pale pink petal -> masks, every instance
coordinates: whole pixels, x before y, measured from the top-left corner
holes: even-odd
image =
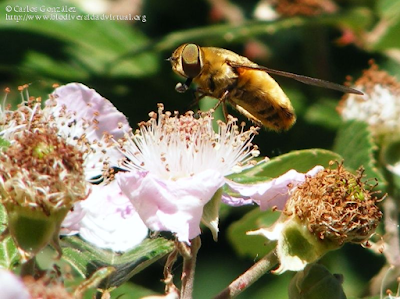
[[[27,299],[31,298],[28,291],[25,287],[25,286],[19,277],[18,277],[13,273],[5,269],[0,269],[0,297],[3,299]]]
[[[76,120],[79,121],[82,119],[88,121],[95,119],[99,122],[96,125],[95,135],[88,136],[89,140],[97,139],[100,140],[104,132],[107,132],[112,135],[117,139],[123,137],[123,131],[127,132],[130,129],[129,124],[124,114],[117,110],[113,104],[95,91],[80,83],[69,83],[69,84],[56,88],[52,95],[55,98],[57,105],[55,109],[59,111],[63,106],[67,106],[67,111],[74,111],[76,114]],[[46,106],[51,105],[51,100],[46,102]],[[122,124],[123,130],[120,129],[119,124]]]
[[[155,176],[151,173],[134,171],[127,173],[118,173],[116,177],[121,189],[130,199],[142,219],[151,230],[158,231],[169,231],[177,234],[179,241],[187,242],[200,234],[200,223],[204,206],[224,183],[224,178],[218,171],[212,170],[207,170],[192,176],[173,180],[165,180]]]
[[[67,120],[58,121],[60,136],[67,137],[67,141],[73,144],[76,143],[76,138],[80,138],[84,134],[85,138],[90,142],[90,146],[93,150],[88,155],[85,159],[85,175],[88,180],[100,175],[103,167],[103,163],[107,158],[111,166],[117,166],[118,160],[123,157],[119,150],[105,142],[104,133],[112,135],[114,139],[118,139],[122,137],[124,133],[130,130],[129,124],[125,116],[116,109],[114,105],[95,91],[80,83],[72,83],[59,87],[53,92],[49,100],[46,101],[46,107],[56,119],[65,117],[65,111],[69,116]]]
[[[71,235],[78,234],[81,227],[81,221],[85,214],[85,213],[81,205],[82,201],[78,201],[80,202],[75,203],[72,210],[69,212],[63,221],[62,226],[60,232],[61,235]]]
[[[85,214],[81,221],[79,233],[83,239],[101,248],[110,249],[114,251],[126,251],[141,243],[146,237],[148,233],[148,229],[138,215],[128,198],[123,195],[115,180],[107,185],[93,185],[91,195],[85,200],[80,203]]]
[[[224,202],[231,205],[248,204],[248,200],[251,199],[259,205],[261,210],[266,210],[275,206],[279,209],[283,209],[290,195],[291,190],[298,185],[304,182],[307,176],[315,176],[320,171],[324,169],[322,166],[316,166],[306,174],[300,173],[292,169],[279,177],[266,182],[253,184],[244,184],[238,183],[228,180],[225,181],[231,190],[241,195],[236,200],[233,196],[224,195],[222,199]]]

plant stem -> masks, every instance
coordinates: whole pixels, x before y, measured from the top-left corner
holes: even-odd
[[[191,240],[190,254],[188,255],[186,250],[181,250],[183,259],[183,267],[181,281],[182,279],[181,299],[191,299],[193,295],[194,276],[197,256],[198,251],[201,246],[201,241],[199,236]],[[180,243],[182,246],[186,244]]]
[[[20,275],[22,277],[29,276],[33,276],[35,275],[36,263],[36,258],[35,256],[33,257],[22,264]]]
[[[233,298],[239,294],[246,289],[261,277],[269,271],[278,263],[278,259],[274,251],[272,251],[256,263],[249,269],[241,275],[235,280],[225,289],[217,295],[214,299],[222,299]]]
[[[165,291],[167,295],[172,293],[179,294],[179,291],[173,282],[173,278],[172,269],[174,264],[177,259],[178,255],[178,250],[175,248],[168,257],[164,268],[164,275]]]

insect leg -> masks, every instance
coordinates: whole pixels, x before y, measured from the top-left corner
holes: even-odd
[[[213,110],[216,110],[222,103],[222,108],[224,116],[226,121],[228,120],[228,114],[225,101],[227,96],[228,95],[230,91],[228,90],[226,90],[218,101],[218,103],[214,106]]]
[[[199,89],[195,90],[194,89],[192,93],[193,95],[193,100],[191,104],[190,105],[191,107],[197,105],[201,99],[205,97],[207,95]]]
[[[229,93],[229,90],[226,90],[218,101],[218,103],[214,106],[213,110],[215,110],[222,104],[226,105],[225,104],[225,101],[226,97]]]

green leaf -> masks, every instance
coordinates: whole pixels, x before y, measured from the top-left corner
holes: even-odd
[[[104,268],[100,268],[93,273],[92,274],[89,278],[84,281],[75,289],[73,294],[74,298],[82,298],[82,295],[88,291],[89,289],[93,289],[97,288],[100,283],[114,272],[115,272],[115,268],[111,267],[102,267]]]
[[[338,103],[337,100],[326,99],[322,99],[310,107],[309,108],[304,116],[307,121],[313,124],[319,125],[326,128],[331,129],[337,129],[341,123],[341,119],[339,115],[336,111],[336,107]]]
[[[366,177],[369,178],[373,178],[378,180],[378,186],[379,190],[384,190],[387,184],[381,172],[377,167],[377,163],[374,155],[377,148],[367,123],[356,121],[348,121],[343,123],[339,130],[334,143],[334,150],[344,158],[344,165],[348,170],[353,171],[357,170],[360,166],[364,166]]]
[[[399,1],[387,0],[381,0],[376,3],[377,11],[383,19],[399,19],[400,17],[399,15],[400,11],[400,3]]]
[[[262,257],[275,248],[275,242],[271,242],[264,237],[259,235],[251,235],[253,236],[246,235],[246,232],[259,229],[261,227],[267,227],[273,224],[281,214],[279,212],[267,211],[261,211],[258,209],[254,209],[254,210],[246,214],[239,220],[230,225],[227,232],[228,239],[237,253],[241,256],[245,256],[253,259],[256,257]]]
[[[392,195],[397,197],[400,196],[400,175],[398,170],[400,166],[400,139],[395,141],[390,141],[390,143],[384,145],[382,148],[380,157],[381,157],[383,163],[389,171],[386,175],[391,175],[391,178],[387,178],[391,182],[391,186],[393,194]]]
[[[152,295],[155,296],[162,296],[161,294],[157,294],[153,291],[149,289],[144,288],[144,287],[133,284],[134,283],[127,282],[117,288],[113,290],[110,290],[111,296],[110,298],[131,299],[140,299],[144,297]],[[95,298],[95,296],[94,292],[85,292],[83,299],[91,299]]]
[[[159,52],[173,49],[183,43],[205,41],[210,45],[218,46],[218,43],[224,42],[228,42],[232,43],[241,41],[248,38],[258,36],[263,36],[280,33],[294,28],[305,27],[310,25],[343,26],[351,29],[355,31],[363,31],[373,22],[373,16],[369,9],[357,8],[358,9],[348,10],[343,13],[328,15],[323,15],[313,18],[304,18],[296,17],[280,19],[276,21],[248,21],[242,22],[238,25],[226,24],[220,24],[209,26],[188,29],[180,31],[176,31],[166,35],[158,41],[146,44],[131,51],[132,56],[149,51],[154,51]]]
[[[0,242],[0,268],[12,269],[14,265],[21,261],[21,257],[17,248],[11,237],[4,232],[7,226],[7,215],[4,206],[0,203],[0,226],[3,234],[5,235],[0,236],[5,238]]]
[[[229,178],[239,182],[251,182],[264,181],[271,178],[276,178],[290,170],[293,169],[299,172],[305,173],[317,165],[320,165],[325,167],[329,166],[330,160],[339,161],[343,160],[341,156],[331,151],[323,149],[308,149],[306,150],[300,150],[291,152],[274,158],[264,163],[261,163],[253,167],[238,174],[229,175]]]
[[[346,299],[346,296],[343,290],[342,283],[343,277],[331,274],[323,265],[315,264],[308,264],[304,270],[296,273],[291,282],[288,289],[289,299],[317,299],[321,298],[328,299]]]
[[[62,258],[71,264],[83,278],[87,278],[99,268],[111,266],[117,269],[103,283],[101,287],[107,289],[113,286],[118,286],[130,279],[134,275],[138,273],[173,250],[174,242],[161,238],[144,240],[140,245],[129,251],[121,254],[107,250],[100,249],[86,242],[75,236],[62,239],[61,244],[63,248],[63,254]]]
[[[381,0],[377,2],[377,10],[381,17],[380,23],[378,23],[377,28],[379,28],[374,34],[375,38],[371,40],[374,42],[369,45],[373,50],[379,51],[386,50],[392,48],[400,48],[400,42],[399,38],[400,32],[400,2],[391,0]]]
[[[373,44],[369,44],[372,49],[372,50],[379,51],[387,50],[393,48],[400,48],[400,39],[398,38],[400,35],[400,18],[387,24],[385,30],[380,34],[378,39]]]
[[[147,38],[139,31],[126,22],[109,20],[86,20],[85,18],[92,17],[99,18],[104,15],[87,14],[72,6],[76,11],[68,13],[41,12],[41,8],[61,7],[59,1],[49,0],[43,0],[34,5],[32,1],[22,0],[17,3],[13,1],[3,2],[3,11],[8,7],[27,7],[36,8],[39,12],[26,13],[12,12],[13,16],[30,17],[34,19],[20,22],[6,20],[5,16],[0,21],[0,30],[24,32],[31,32],[53,40],[53,51],[41,53],[47,49],[38,50],[26,45],[24,52],[25,59],[22,68],[30,69],[45,75],[66,80],[82,80],[94,75],[98,76],[129,77],[149,76],[157,71],[159,59],[152,53],[144,52],[126,60],[125,54],[147,43]],[[50,19],[57,15],[61,17],[68,16],[72,19],[62,21]],[[76,20],[81,16],[83,20]]]

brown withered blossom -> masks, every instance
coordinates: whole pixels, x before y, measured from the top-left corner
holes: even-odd
[[[340,245],[346,242],[359,243],[366,242],[374,232],[382,217],[382,213],[376,205],[378,199],[374,196],[374,192],[370,190],[372,188],[362,181],[364,169],[360,168],[356,175],[349,172],[343,167],[343,164],[338,164],[337,168],[333,169],[326,169],[320,172],[314,177],[307,178],[305,183],[299,186],[293,194],[284,211],[288,215],[294,214],[302,221],[306,221],[309,231],[322,240],[326,239],[334,242]]]
[[[335,169],[324,169],[312,177],[307,177],[304,183],[298,186],[291,195],[279,219],[270,227],[248,232],[249,235],[262,235],[269,239],[277,241],[276,253],[279,259],[280,267],[273,272],[279,274],[288,270],[293,271],[303,270],[306,265],[316,261],[329,251],[338,249],[346,242],[367,244],[368,239],[373,235],[382,217],[382,213],[376,205],[378,200],[371,186],[363,181],[363,172],[362,168],[355,175],[346,170],[343,164],[339,163]]]

